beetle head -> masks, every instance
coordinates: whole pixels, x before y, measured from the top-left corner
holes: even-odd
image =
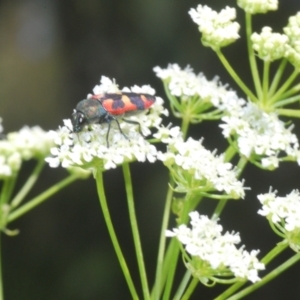
[[[73,132],[77,133],[81,131],[82,131],[83,127],[88,123],[87,119],[84,114],[79,111],[75,110],[74,109],[74,114],[73,112],[71,120],[73,127]]]

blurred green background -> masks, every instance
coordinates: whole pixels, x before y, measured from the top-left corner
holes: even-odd
[[[203,72],[210,80],[217,74],[223,83],[228,83],[235,89],[235,85],[222,67],[214,53],[200,44],[197,28],[188,15],[188,9],[202,3],[219,10],[227,5],[235,6],[236,1],[153,0],[149,1],[135,0],[87,0],[37,0],[9,1],[1,0],[0,5],[0,112],[5,132],[18,130],[25,125],[40,125],[44,130],[57,129],[64,119],[69,118],[75,105],[89,93],[103,75],[116,79],[120,87],[127,86],[149,84],[156,89],[158,95],[165,98],[160,80],[156,78],[152,69],[157,65],[164,67],[169,63],[177,63],[184,67],[189,63],[197,72]],[[70,299],[74,300],[111,299],[131,299],[123,278],[100,211],[94,182],[91,178],[70,186],[45,203],[11,225],[11,229],[18,228],[21,232],[17,237],[3,237],[3,268],[5,300],[35,300]],[[266,220],[256,214],[259,206],[256,194],[267,192],[271,184],[282,196],[299,186],[300,171],[297,165],[285,163],[275,172],[264,172],[249,165],[242,177],[246,180],[245,185],[252,188],[244,201],[230,201],[222,216],[224,230],[239,231],[247,249],[261,249],[263,255],[279,241],[271,231]],[[157,245],[168,176],[166,170],[158,163],[154,165],[134,163],[132,168],[138,218],[149,278],[153,282]],[[105,177],[108,198],[116,228],[135,281],[139,281],[133,248],[121,170],[106,171]],[[299,280],[300,268],[296,265],[279,278],[246,299],[300,299]],[[258,31],[265,25],[273,26],[274,31],[281,31],[286,24],[288,16],[300,11],[300,1],[281,0],[279,11],[254,17],[254,28]],[[205,137],[204,145],[212,150],[216,148],[220,154],[227,147],[216,123],[207,123],[191,127],[190,135],[196,138]],[[225,54],[244,80],[251,85],[244,37],[224,50]],[[66,176],[66,172],[59,168],[50,170],[47,166],[31,195],[35,195]],[[199,286],[193,299],[213,299],[224,287],[209,289]],[[26,179],[26,175],[34,166],[30,161],[24,165],[18,186]],[[201,207],[201,211],[210,214],[216,203],[205,201]],[[240,32],[243,37],[244,21],[242,10],[238,9],[238,20],[242,27]],[[164,124],[180,122],[170,117]],[[275,263],[280,264],[280,257]]]

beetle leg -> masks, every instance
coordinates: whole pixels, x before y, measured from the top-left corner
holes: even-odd
[[[123,132],[120,126],[120,124],[118,120],[118,119],[115,118],[114,120],[115,120],[122,135],[127,139],[129,138],[123,133]]]
[[[128,120],[123,118],[122,120],[127,123],[131,124],[136,125],[138,126],[138,130],[141,135],[145,138],[145,137],[141,130],[141,126],[139,122],[131,120]]]

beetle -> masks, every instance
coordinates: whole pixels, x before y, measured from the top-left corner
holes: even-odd
[[[108,129],[106,137],[107,147],[109,147],[108,139],[112,120],[116,122],[119,129],[123,136],[127,139],[120,126],[118,118],[122,118],[125,122],[138,125],[141,133],[139,122],[125,119],[123,116],[133,115],[151,107],[156,100],[155,96],[147,94],[141,94],[130,92],[123,92],[121,93],[109,93],[94,95],[87,99],[80,101],[77,105],[72,116],[71,120],[73,127],[73,132],[78,133],[86,126],[92,124],[97,124],[108,123]]]

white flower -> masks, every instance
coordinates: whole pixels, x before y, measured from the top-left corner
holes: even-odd
[[[118,119],[122,132],[120,130],[116,121],[112,121],[109,133],[107,123],[102,123],[101,125],[95,124],[88,126],[78,133],[73,133],[70,120],[64,120],[65,126],[61,127],[56,133],[55,141],[56,147],[51,150],[52,157],[48,157],[46,160],[52,168],[61,165],[67,168],[74,166],[79,166],[86,169],[102,168],[105,169],[115,168],[122,163],[135,160],[142,162],[146,161],[155,162],[157,154],[156,148],[142,137],[139,130],[139,128],[145,137],[151,134],[150,128],[154,127],[160,130],[162,119],[159,115],[168,113],[163,106],[163,101],[160,97],[156,97],[156,100],[149,110],[141,111],[137,114],[131,115],[126,115],[126,120],[132,121],[140,124],[140,126],[126,122],[121,119]],[[100,85],[94,88],[94,93],[101,93],[116,92],[116,85],[115,81],[102,76]],[[141,86],[143,87],[134,86],[130,88],[126,88],[117,91],[139,93],[144,93],[154,95],[155,91],[148,85]]]
[[[296,135],[291,132],[293,125],[286,129],[284,122],[280,121],[276,113],[268,113],[263,111],[256,105],[250,102],[245,105],[238,107],[234,107],[237,109],[227,111],[227,115],[222,118],[225,124],[219,125],[223,130],[223,134],[227,139],[230,135],[237,139],[237,144],[241,153],[242,154],[249,158],[253,154],[254,154],[262,158],[270,158],[261,162],[265,166],[269,165],[273,167],[277,167],[279,158],[277,158],[280,153],[284,152],[295,159],[297,158],[297,150],[299,147],[298,141]]]
[[[287,26],[283,29],[285,33],[288,37],[289,38],[289,42],[286,46],[286,55],[285,55],[291,64],[293,64],[298,70],[300,67],[300,12],[298,12],[295,16],[291,16],[289,19]]]
[[[54,145],[53,140],[53,132],[48,132],[43,131],[39,126],[37,126],[30,128],[25,125],[19,132],[15,132],[7,134],[7,140],[14,145],[16,151],[20,153],[23,159],[28,160],[34,157],[44,157],[48,155],[50,151],[50,148]]]
[[[277,10],[278,8],[278,0],[238,0],[237,2],[238,6],[239,6],[247,12],[251,14],[264,13],[265,13],[271,10]]]
[[[167,82],[169,90],[171,94],[177,97],[185,97],[186,99],[189,97],[196,96],[200,97],[204,101],[213,101],[214,98],[219,98],[219,92],[225,88],[220,86],[217,77],[211,81],[207,80],[203,73],[195,74],[192,68],[188,66],[183,69],[182,70],[178,64],[169,64],[167,68],[163,69],[157,66],[153,69],[156,74],[156,76]]]
[[[54,139],[52,134],[44,131],[39,127],[37,126],[32,128],[26,127],[22,128],[20,131],[16,132],[8,133],[6,137],[0,140],[0,178],[5,178],[16,175],[14,174],[19,171],[23,160],[28,160],[34,158],[38,159],[43,158],[50,154],[50,149],[54,144]]]
[[[227,7],[223,9],[218,13],[214,11],[209,7],[205,5],[198,5],[196,9],[190,9],[189,13],[194,22],[199,25],[199,30],[202,34],[202,41],[204,45],[217,49],[228,45],[232,43],[240,37],[238,33],[240,26],[237,22],[232,22],[236,17],[236,10],[233,8]]]
[[[261,34],[255,33],[252,34],[251,39],[253,43],[253,48],[258,54],[261,59],[265,61],[273,61],[282,58],[286,53],[286,45],[289,40],[286,34],[272,33],[272,29],[269,27],[263,27]]]
[[[300,194],[298,190],[293,190],[292,192],[284,197],[277,196],[277,192],[270,192],[265,194],[261,194],[257,196],[263,207],[257,213],[266,217],[269,221],[269,222],[273,223],[280,233],[287,239],[289,243],[291,248],[298,252],[300,251]]]
[[[298,13],[294,16],[291,16],[289,19],[287,26],[283,29],[286,35],[288,36],[289,40],[289,44],[294,48],[296,52],[300,54],[300,12],[296,12]]]
[[[243,198],[245,194],[242,182],[237,180],[235,170],[232,170],[232,164],[224,162],[223,156],[217,156],[202,146],[201,141],[197,141],[190,138],[185,142],[181,138],[177,137],[171,140],[166,153],[159,153],[158,157],[170,170],[177,185],[176,191],[185,193],[192,192],[197,193],[206,192],[211,192],[216,189],[219,192],[225,192],[230,197],[235,199],[239,198]]]
[[[171,107],[175,116],[179,118],[188,118],[191,123],[198,123],[204,120],[210,119],[214,120],[221,118],[223,110],[236,110],[236,106],[240,107],[245,101],[241,99],[239,99],[234,91],[227,90],[227,86],[220,83],[217,76],[212,80],[207,80],[205,76],[201,73],[197,74],[194,73],[193,69],[188,66],[182,70],[177,64],[169,64],[167,68],[163,69],[159,67],[155,67],[154,70],[157,76],[163,80],[165,87],[168,91]]]
[[[116,85],[115,79],[111,79],[107,77],[103,76],[102,76],[100,80],[100,85],[96,85],[93,90],[93,93],[96,95],[107,93],[116,93],[120,92],[120,91],[117,84]]]
[[[207,280],[214,281],[214,277],[219,278],[224,276],[224,280],[229,279],[228,276],[230,274],[238,279],[247,279],[253,282],[259,281],[258,271],[264,269],[264,265],[258,261],[257,257],[258,251],[246,252],[242,246],[239,250],[236,246],[240,242],[240,237],[238,233],[231,233],[227,232],[222,235],[222,226],[215,221],[194,211],[189,214],[191,227],[190,228],[183,224],[171,231],[166,231],[166,236],[172,237],[176,237],[185,247],[186,252],[192,257],[186,264],[194,276],[198,277],[201,281],[206,282]]]
[[[164,143],[170,143],[175,139],[182,139],[182,132],[180,131],[180,127],[177,126],[175,127],[168,126],[168,127],[161,126],[158,130],[157,133],[153,134],[154,137]]]

